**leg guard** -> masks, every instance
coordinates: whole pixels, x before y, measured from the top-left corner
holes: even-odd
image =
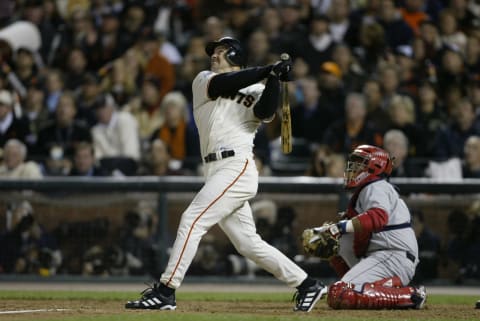
[[[329,306],[334,309],[389,309],[412,308],[416,308],[416,302],[412,301],[412,297],[416,292],[416,288],[408,286],[404,287],[388,287],[373,283],[365,283],[362,292],[355,291],[353,285],[342,281],[338,281],[329,287],[329,289],[327,301]],[[381,281],[385,282],[385,280],[379,280]]]
[[[389,278],[384,278],[380,280],[374,282],[372,283],[379,286],[388,287],[402,287],[403,285],[399,277],[398,276],[394,276]]]

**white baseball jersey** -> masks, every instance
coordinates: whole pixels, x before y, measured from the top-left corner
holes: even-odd
[[[207,95],[209,81],[216,74],[210,71],[203,71],[198,74],[192,83],[194,116],[199,132],[202,158],[211,153],[216,153],[222,150],[234,150],[234,156],[205,163],[206,182],[182,215],[175,242],[165,271],[162,275],[160,281],[171,288],[179,287],[195,255],[201,238],[215,223],[220,226],[240,254],[248,258],[283,282],[292,287],[299,286],[306,278],[308,274],[277,249],[267,243],[257,234],[251,208],[248,201],[256,195],[258,186],[258,173],[253,157],[253,140],[257,129],[261,122],[253,113],[253,107],[258,102],[265,85],[255,84],[239,90],[235,95],[229,98],[222,97],[212,100]]]
[[[215,73],[211,71],[204,71],[199,73],[192,83],[193,97],[193,107],[194,117],[199,133],[202,158],[208,154],[219,150],[232,149],[238,154],[251,153],[255,134],[261,122],[253,113],[253,107],[262,93],[264,88],[264,84],[255,84],[242,89],[233,97],[226,98],[222,97],[212,100],[207,95],[208,83]]]
[[[362,213],[372,208],[382,208],[388,215],[388,223],[382,232],[373,232],[364,258],[355,258],[352,249],[353,235],[347,234],[340,239],[341,245],[340,254],[352,268],[342,277],[343,281],[352,283],[359,287],[367,282],[373,282],[383,278],[391,277],[395,275],[399,276],[403,284],[407,285],[414,276],[415,268],[418,263],[418,245],[413,229],[404,225],[409,223],[411,219],[410,213],[405,203],[391,184],[384,180],[379,180],[364,187],[359,194],[354,207],[356,213]]]

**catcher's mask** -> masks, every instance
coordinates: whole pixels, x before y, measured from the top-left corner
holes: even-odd
[[[393,160],[387,152],[379,147],[368,145],[360,145],[349,155],[344,174],[344,184],[347,189],[355,188],[367,184],[367,183],[380,178],[386,178],[390,176],[392,171]]]
[[[231,37],[223,37],[216,41],[209,42],[206,46],[205,50],[208,56],[212,55],[216,47],[222,45],[228,48],[226,53],[225,58],[230,65],[235,66],[245,67],[246,63],[246,55],[244,50],[238,40]]]

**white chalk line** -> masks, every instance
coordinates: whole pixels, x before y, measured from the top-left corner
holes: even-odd
[[[59,312],[68,311],[71,309],[32,309],[28,310],[16,310],[4,311],[0,311],[0,315],[3,314],[18,314],[29,313],[48,312]]]

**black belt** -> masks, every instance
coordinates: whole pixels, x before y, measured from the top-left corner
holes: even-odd
[[[411,261],[414,263],[415,263],[415,256],[411,253],[407,251],[406,253],[406,257]]]
[[[208,163],[214,161],[220,160],[226,158],[234,156],[235,154],[234,150],[224,150],[218,153],[211,153],[204,157],[205,164],[206,163]]]

